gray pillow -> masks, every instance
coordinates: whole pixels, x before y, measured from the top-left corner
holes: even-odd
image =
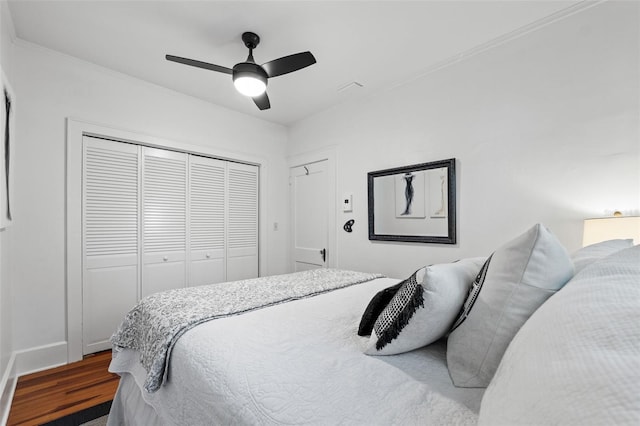
[[[523,234],[496,250],[487,261],[478,275],[461,312],[448,338],[447,359],[449,372],[454,384],[459,387],[486,387],[491,380],[507,347],[515,334],[535,310],[573,276],[573,264],[566,250],[552,233],[540,223]]]
[[[640,245],[617,252],[589,266],[576,276],[556,295],[538,309],[515,336],[483,397],[479,417],[478,425],[640,425]]]
[[[604,258],[616,252],[633,246],[633,239],[615,239],[613,240],[604,241],[584,247],[571,254],[571,258],[574,264],[575,274],[597,260]]]

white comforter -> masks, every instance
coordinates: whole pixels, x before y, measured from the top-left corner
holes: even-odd
[[[375,357],[365,355],[361,352],[367,340],[356,333],[361,314],[372,296],[382,288],[395,284],[398,280],[383,278],[333,292],[199,325],[182,336],[174,347],[168,380],[160,390],[152,394],[143,391],[142,396],[167,425],[264,424],[475,424],[484,389],[466,389],[453,387],[447,371],[444,344],[440,343],[402,355]],[[144,382],[146,372],[138,362],[136,351],[124,350],[113,361],[109,370],[118,373],[130,373],[140,388]],[[115,412],[109,418],[110,424],[121,424]]]

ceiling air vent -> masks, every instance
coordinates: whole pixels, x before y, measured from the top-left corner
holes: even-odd
[[[363,84],[356,81],[353,81],[338,87],[337,91],[338,93],[342,93],[354,89],[358,89],[363,87]]]

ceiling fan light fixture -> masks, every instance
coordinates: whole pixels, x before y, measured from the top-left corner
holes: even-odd
[[[266,91],[266,83],[258,78],[254,76],[242,76],[234,79],[234,84],[237,90],[242,94],[246,96],[253,97],[258,96],[262,94]]]
[[[233,69],[233,79],[234,85],[238,91],[245,96],[254,97],[262,95],[266,91],[267,81],[267,74],[259,65],[252,63],[246,62],[235,65]]]
[[[271,108],[269,97],[266,92],[267,80],[305,68],[316,63],[315,57],[308,51],[285,56],[259,65],[254,62],[253,51],[259,44],[260,38],[257,34],[245,31],[242,35],[242,40],[249,53],[245,62],[238,63],[232,68],[172,55],[165,55],[166,59],[170,61],[226,74],[231,74],[234,85],[239,92],[247,97],[251,97],[253,101],[260,110],[266,110]]]

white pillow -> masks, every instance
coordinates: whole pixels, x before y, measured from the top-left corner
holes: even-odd
[[[448,337],[447,358],[449,373],[456,387],[487,387],[508,345],[521,326],[539,306],[566,283],[573,275],[573,265],[569,256],[565,249],[551,232],[541,224],[537,224],[522,235],[497,249],[484,265],[465,303],[464,308],[455,324],[454,329]]]
[[[425,346],[443,337],[450,328],[460,309],[475,276],[486,258],[469,258],[452,263],[427,266],[419,270],[406,280],[375,321],[370,339],[364,352],[370,355],[388,355],[402,353]]]
[[[586,268],[535,312],[514,338],[483,397],[479,417],[479,425],[640,425],[640,245],[616,253]]]
[[[571,258],[574,264],[575,273],[577,273],[592,263],[602,258],[604,258],[616,252],[633,246],[633,239],[616,239],[612,240],[604,241],[587,246],[580,249],[571,254]]]

